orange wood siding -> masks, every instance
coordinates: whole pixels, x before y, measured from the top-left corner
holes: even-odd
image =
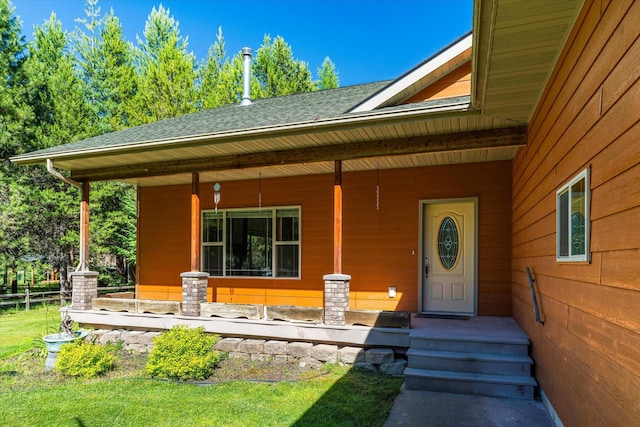
[[[469,61],[451,72],[426,88],[404,101],[407,105],[409,103],[422,102],[428,100],[433,100],[468,95],[471,93],[471,62]]]
[[[352,309],[418,310],[420,225],[419,220],[420,200],[431,199],[477,197],[479,213],[479,251],[478,255],[479,315],[511,315],[510,264],[511,161],[380,171],[380,209],[376,210],[376,171],[343,173],[343,272],[352,276],[350,302]],[[301,205],[302,278],[298,279],[215,277],[209,279],[209,301],[279,305],[323,306],[324,276],[333,272],[333,174],[262,180],[262,206]],[[180,273],[189,270],[189,224],[191,187],[185,186],[140,188],[140,249],[139,298],[158,298],[164,293],[166,298],[179,299],[181,291]],[[256,207],[258,203],[258,181],[222,182],[220,209],[231,208]],[[201,209],[213,209],[212,183],[201,183]],[[388,286],[397,287],[397,298],[388,297]]]
[[[640,2],[622,1],[613,2],[587,1],[530,123],[528,147],[519,150],[513,164],[512,286],[514,316],[532,338],[537,378],[565,426],[602,425],[640,425],[640,193]],[[556,226],[556,191],[585,167],[591,167],[591,263],[558,263],[555,258]],[[540,295],[539,299],[545,322],[544,326],[535,323],[525,270],[528,265],[532,269]]]

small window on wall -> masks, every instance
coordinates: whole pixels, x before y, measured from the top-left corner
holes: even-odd
[[[295,278],[300,277],[300,207],[266,208],[217,211],[202,211],[202,261],[203,271],[213,276],[291,277]]]
[[[557,191],[556,199],[557,203],[557,261],[590,261],[589,243],[589,169],[585,169],[565,185]]]

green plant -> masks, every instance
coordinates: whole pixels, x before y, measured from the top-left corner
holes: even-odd
[[[75,377],[91,378],[97,376],[106,372],[112,368],[115,362],[115,356],[102,346],[82,340],[76,340],[75,342],[68,344],[62,346],[56,361],[56,370],[68,375]]]
[[[185,380],[194,380],[208,378],[221,358],[219,352],[212,350],[219,337],[206,334],[203,327],[189,328],[184,325],[178,325],[154,338],[154,346],[149,355],[146,371],[151,377]]]

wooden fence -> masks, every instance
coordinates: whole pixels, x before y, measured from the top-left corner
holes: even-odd
[[[6,307],[14,307],[18,308],[23,307],[28,311],[31,304],[37,304],[44,303],[61,305],[71,301],[72,295],[71,290],[67,291],[55,290],[57,291],[31,292],[26,288],[24,293],[8,294],[0,294],[0,309]],[[105,287],[98,287],[98,295],[104,295],[109,293],[135,290],[135,286],[131,286]]]

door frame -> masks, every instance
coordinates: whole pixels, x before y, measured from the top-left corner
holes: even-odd
[[[418,285],[419,313],[424,314],[458,315],[460,313],[456,313],[433,311],[425,311],[423,307],[423,302],[424,278],[423,274],[424,266],[424,229],[424,210],[425,206],[432,204],[461,203],[459,202],[473,203],[473,207],[475,222],[473,241],[473,267],[474,271],[473,296],[473,311],[471,315],[478,316],[478,231],[479,227],[478,214],[478,197],[467,197],[465,198],[425,199],[419,201],[419,243],[418,250],[419,254],[418,263]]]

